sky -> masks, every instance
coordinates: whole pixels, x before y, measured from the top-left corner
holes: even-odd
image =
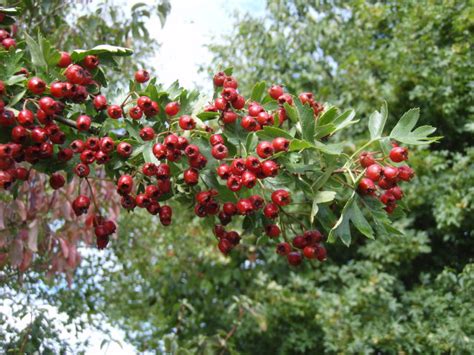
[[[156,54],[154,61],[150,64],[153,76],[157,76],[159,81],[168,85],[178,80],[183,87],[192,88],[197,84],[210,92],[212,88],[211,78],[198,71],[200,65],[209,61],[211,56],[205,46],[215,37],[228,33],[232,30],[233,14],[238,11],[255,15],[263,15],[266,0],[171,0],[172,9],[162,29],[157,18],[148,24],[149,33],[161,43],[161,48]],[[121,345],[117,343],[111,343],[101,349],[101,343],[105,336],[94,329],[85,330],[77,339],[71,332],[63,331],[62,336],[71,343],[88,338],[91,344],[86,353],[91,355],[106,354],[120,355],[125,354],[132,354],[137,352],[132,345],[125,343],[123,331],[109,324],[103,324],[104,329],[109,329],[112,335]],[[28,324],[30,318],[16,319],[13,315],[14,305],[6,303],[0,306],[0,311],[11,320],[7,323],[15,324],[21,329]],[[47,309],[51,317],[65,319],[65,314],[59,313],[55,307],[42,304],[43,308]],[[148,3],[151,1],[128,1],[129,7],[138,2]]]

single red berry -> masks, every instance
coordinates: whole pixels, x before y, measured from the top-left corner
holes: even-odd
[[[317,251],[317,258],[319,261],[323,261],[326,260],[327,256],[327,252],[325,247],[323,246],[318,246]]]
[[[235,204],[231,202],[225,202],[223,205],[223,210],[227,215],[232,216],[236,214],[237,212],[237,208]]]
[[[220,165],[219,165],[216,170],[219,177],[225,180],[227,180],[231,174],[232,172],[232,170],[230,166],[224,163]]]
[[[250,132],[258,130],[260,126],[259,124],[254,117],[250,116],[246,116],[242,118],[241,123],[241,127],[245,130]]]
[[[245,98],[241,95],[237,95],[235,99],[231,102],[232,107],[237,110],[243,109],[245,105]]]
[[[99,63],[99,59],[97,56],[93,55],[87,55],[83,60],[83,64],[87,69],[92,70],[98,67]]]
[[[393,180],[397,178],[399,171],[398,173],[398,168],[390,166],[387,166],[383,168],[383,176],[389,180]]]
[[[222,254],[226,255],[232,250],[233,246],[231,242],[227,239],[225,238],[223,238],[219,240],[218,247]]]
[[[324,240],[324,237],[322,233],[318,230],[308,230],[310,231],[305,231],[303,235],[306,241],[306,244],[309,245],[315,245],[319,243]]]
[[[89,149],[85,149],[80,155],[80,160],[85,164],[92,164],[95,160],[95,152]]]
[[[198,170],[193,168],[189,168],[189,169],[184,170],[183,175],[184,182],[188,185],[189,185],[193,186],[197,184],[199,180],[199,172]]]
[[[302,235],[298,235],[293,238],[292,243],[295,248],[302,249],[307,245],[307,242],[304,236]]]
[[[383,189],[386,190],[387,190],[395,186],[397,181],[388,179],[385,177],[381,177],[378,181],[378,186]]]
[[[65,68],[69,66],[72,62],[72,61],[71,57],[69,53],[62,51],[64,52],[60,52],[60,58],[57,65],[61,68]]]
[[[281,96],[284,94],[283,88],[279,85],[272,85],[268,91],[269,95],[275,100],[276,100]]]
[[[288,255],[291,251],[291,247],[289,243],[285,242],[280,242],[282,243],[277,244],[276,250],[277,254],[284,256]]]
[[[46,89],[46,83],[42,79],[35,77],[34,77],[29,80],[28,81],[28,90],[29,90],[34,94],[39,95],[43,93]]]
[[[412,179],[414,175],[414,171],[409,166],[403,165],[405,166],[401,166],[398,168],[399,174],[399,178],[404,181],[408,181]]]
[[[110,118],[114,119],[118,119],[122,117],[123,113],[122,109],[120,106],[116,105],[110,105],[107,110],[107,112]]]
[[[189,144],[189,143],[186,137],[182,136],[179,136],[178,139],[177,149],[181,150],[185,150],[185,149]]]
[[[142,96],[137,99],[137,104],[140,109],[144,110],[149,109],[152,105],[152,101],[149,97],[145,96]]]
[[[318,248],[314,246],[306,246],[305,248],[304,246],[303,252],[304,256],[309,259],[316,259],[317,257],[317,252]]]
[[[225,78],[226,78],[226,74],[223,72],[219,72],[213,76],[213,82],[216,87],[220,87],[223,86]]]
[[[195,121],[191,116],[187,115],[184,115],[179,118],[179,126],[184,130],[191,130],[195,128],[196,127],[196,123]]]
[[[221,111],[225,111],[228,107],[229,103],[228,105],[228,101],[221,97],[217,97],[214,102],[214,106],[219,110]]]
[[[7,50],[9,50],[11,48],[16,48],[16,41],[12,38],[5,38],[1,43],[3,47]]]
[[[261,166],[262,172],[265,177],[274,177],[278,174],[279,168],[277,163],[271,160],[267,160],[263,162],[262,161]]]
[[[20,125],[27,127],[33,125],[34,121],[34,115],[32,111],[25,109],[23,109],[18,113],[17,120]]]
[[[166,136],[164,140],[164,143],[167,149],[172,150],[177,149],[178,143],[178,136],[174,134],[169,134],[171,135]]]
[[[75,141],[71,142],[70,147],[75,154],[80,153],[84,150],[86,146],[84,142],[80,140],[73,140]]]
[[[160,109],[158,103],[154,101],[152,101],[151,104],[151,106],[145,109],[144,110],[145,116],[150,117],[156,116],[160,111]]]
[[[218,224],[213,227],[213,232],[216,237],[219,238],[219,239],[224,237],[226,233],[225,229],[223,225]]]
[[[166,205],[162,206],[159,212],[159,216],[161,223],[165,226],[171,224],[172,214],[172,208],[169,206]]]
[[[243,174],[246,169],[246,167],[245,160],[241,158],[236,158],[238,159],[234,159],[231,164],[232,173],[239,176]]]
[[[149,197],[146,194],[142,193],[140,194],[138,194],[135,198],[136,205],[141,208],[146,208],[150,205],[151,201]]]
[[[289,143],[290,143],[288,139],[282,137],[278,137],[274,139],[273,138],[272,145],[275,152],[286,151],[288,151],[289,147]]]
[[[236,204],[236,208],[238,213],[241,215],[247,215],[253,212],[253,206],[250,200],[248,199],[240,199]]]
[[[392,148],[389,154],[390,158],[393,162],[400,162],[404,161],[408,159],[408,149],[404,147],[396,147]]]
[[[143,115],[143,112],[141,108],[137,106],[133,106],[135,107],[131,107],[128,112],[129,115],[132,119],[137,120],[141,119]]]
[[[55,190],[56,190],[64,186],[65,182],[65,179],[61,174],[55,173],[51,175],[49,182],[50,182],[50,186]]]
[[[265,141],[258,143],[256,150],[257,154],[260,158],[265,159],[273,155],[274,151],[272,143],[268,141]]]
[[[175,116],[180,110],[180,104],[177,102],[169,102],[165,107],[165,111],[167,115],[171,116]]]
[[[161,193],[159,187],[155,185],[147,185],[145,189],[145,193],[150,199],[155,200],[159,198]]]
[[[50,92],[53,97],[58,98],[62,98],[66,96],[68,94],[67,85],[61,82],[52,82],[50,86]]]
[[[228,154],[228,150],[226,146],[223,144],[219,144],[213,146],[211,150],[211,153],[214,158],[220,160],[227,158]]]
[[[121,157],[125,158],[129,157],[132,153],[133,152],[133,148],[132,145],[126,142],[120,142],[117,146],[117,152]]]
[[[86,177],[90,174],[90,170],[89,166],[83,163],[78,163],[74,168],[74,172],[78,177],[82,178]]]
[[[102,137],[99,142],[99,146],[100,150],[107,153],[111,153],[114,149],[115,148],[115,144],[112,138],[110,137]]]
[[[254,210],[258,210],[262,208],[264,208],[263,207],[265,203],[264,199],[261,196],[257,195],[253,195],[249,197],[249,198],[252,203]]]
[[[36,127],[32,129],[30,133],[32,141],[36,143],[42,143],[47,141],[48,137],[47,131],[44,129],[40,127]]]
[[[68,160],[72,159],[73,153],[72,149],[68,148],[63,148],[65,149],[60,149],[57,155],[58,156],[58,160],[63,161],[70,161]]]
[[[266,125],[273,125],[274,121],[273,117],[270,113],[263,111],[257,115],[256,119],[259,124],[263,126]]]
[[[295,252],[290,252],[287,256],[288,263],[293,266],[297,266],[301,264],[302,260],[302,256],[300,252],[294,251]]]
[[[97,164],[105,164],[110,161],[110,156],[106,153],[102,151],[97,151],[95,154],[95,160]]]
[[[382,167],[378,164],[373,164],[369,166],[368,166],[365,173],[365,176],[373,181],[378,181],[381,176],[382,172]]]
[[[144,70],[139,70],[135,72],[135,80],[139,83],[143,83],[147,82],[150,78],[150,75],[148,71]]]
[[[153,153],[157,159],[161,160],[166,158],[167,153],[167,149],[165,145],[161,143],[157,143],[155,144],[154,144],[152,149]]]
[[[242,186],[241,177],[237,175],[232,175],[227,179],[227,183],[226,184],[229,189],[234,192],[235,192],[240,190]]]
[[[49,97],[45,96],[46,97],[42,97],[38,102],[39,105],[42,110],[48,115],[52,115],[56,113],[57,108],[57,104],[55,100]]]
[[[375,160],[372,154],[368,152],[362,152],[359,157],[359,161],[362,167],[367,168],[372,165],[375,164]]]
[[[103,110],[107,108],[107,100],[105,96],[103,95],[98,95],[94,97],[93,104],[96,110],[99,111]]]
[[[272,203],[267,203],[269,204],[265,205],[263,212],[264,212],[265,217],[272,219],[276,218],[279,214],[279,210],[278,206]]]
[[[290,193],[289,192],[285,190],[280,189],[275,191],[274,191],[271,196],[272,202],[279,206],[287,206],[291,201]]]
[[[304,93],[300,93],[298,97],[299,97],[299,99],[303,105],[307,104],[312,105],[314,102],[314,97],[313,93],[309,92],[302,92]]]
[[[402,189],[398,186],[395,186],[391,188],[387,191],[390,193],[394,196],[396,200],[400,200],[402,199],[404,194],[403,193]]]
[[[90,116],[85,115],[81,115],[77,117],[76,122],[76,126],[79,131],[87,131],[90,129],[92,121]]]
[[[205,167],[207,163],[207,159],[201,154],[199,154],[195,157],[188,158],[188,162],[190,166],[195,168],[197,169],[201,169]]]
[[[29,176],[29,170],[23,167],[18,167],[15,169],[15,173],[14,176],[19,180],[25,181],[28,180]]]
[[[244,171],[241,178],[242,185],[250,189],[254,187],[255,186],[257,182],[257,178],[255,174],[249,171]]]
[[[253,117],[257,117],[259,113],[264,111],[264,108],[259,104],[254,102],[249,105],[248,110],[249,115]]]
[[[361,193],[368,195],[370,195],[374,193],[376,189],[374,182],[371,179],[367,178],[362,178],[360,182],[359,183],[358,188]]]
[[[225,124],[231,124],[237,121],[238,116],[235,112],[231,111],[225,111],[222,116],[222,120],[224,123]]]
[[[224,144],[224,138],[219,134],[214,134],[210,136],[210,142],[211,146],[214,146],[218,144]]]
[[[277,238],[280,234],[280,228],[275,224],[265,225],[265,234],[271,238]]]
[[[90,77],[90,73],[85,69],[78,65],[74,64],[69,66],[68,66],[64,74],[69,82],[73,84],[85,85],[89,83],[91,79]]]
[[[154,163],[148,162],[149,163],[145,163],[142,168],[142,171],[145,176],[153,176],[155,175],[157,171],[157,167]]]
[[[167,179],[169,178],[171,174],[171,170],[169,165],[164,163],[163,163],[159,165],[158,164],[156,175],[158,179],[162,180]]]
[[[118,190],[121,194],[130,194],[133,188],[133,180],[132,176],[128,175],[122,175],[118,180],[117,184]]]
[[[256,174],[261,171],[261,164],[258,158],[253,156],[248,156],[245,162],[245,167],[250,171]]]
[[[234,77],[230,76],[226,76],[224,79],[224,83],[223,84],[224,88],[230,88],[237,89],[238,87],[238,83],[236,79]]]
[[[72,203],[72,207],[77,217],[83,214],[86,214],[89,208],[90,204],[90,200],[87,196],[83,195],[79,195]]]
[[[282,94],[278,99],[279,104],[284,105],[282,104],[287,103],[288,105],[292,105],[293,103],[293,99],[291,95],[289,94]]]
[[[184,151],[186,155],[190,158],[198,156],[200,152],[199,147],[191,144],[187,146]]]
[[[236,100],[238,96],[238,93],[236,89],[235,88],[227,87],[228,88],[224,88],[221,93],[222,98],[223,98],[228,102],[232,102]]]
[[[151,127],[145,127],[141,129],[139,134],[141,138],[145,141],[149,141],[154,139],[155,135],[155,132],[153,128]]]

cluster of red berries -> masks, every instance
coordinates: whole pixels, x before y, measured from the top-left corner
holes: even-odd
[[[11,48],[16,48],[16,42],[14,38],[13,38],[16,33],[17,28],[16,25],[12,25],[10,31],[7,30],[3,28],[0,28],[0,43],[3,47],[5,50],[9,50]],[[1,13],[0,14],[0,24],[2,23],[5,17],[5,15]]]
[[[325,240],[325,236],[318,230],[310,230],[305,232],[301,235],[298,235],[294,237],[291,244],[288,242],[282,242],[277,245],[276,250],[277,253],[282,256],[286,256],[289,264],[295,266],[301,264],[303,260],[303,256],[308,259],[317,259],[320,261],[326,260],[327,254],[326,248],[321,243]]]
[[[365,173],[365,177],[360,180],[358,188],[361,193],[366,195],[377,196],[385,206],[385,210],[389,213],[393,212],[397,206],[397,201],[402,199],[403,195],[403,191],[397,184],[402,181],[409,181],[413,178],[414,174],[413,170],[407,165],[396,166],[390,165],[383,165],[378,162],[384,158],[376,159],[374,153],[366,152],[360,153],[359,161],[361,166],[366,169]],[[408,159],[408,152],[407,148],[394,145],[389,154],[390,160],[395,163],[400,163]]]
[[[214,226],[213,230],[214,234],[218,240],[218,248],[224,255],[228,255],[230,251],[240,243],[241,237],[237,231],[226,231],[223,225],[218,224]]]

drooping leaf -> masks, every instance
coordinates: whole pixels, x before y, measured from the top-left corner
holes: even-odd
[[[380,111],[374,111],[369,118],[368,129],[369,127],[370,137],[372,140],[380,138],[383,132],[388,115],[387,104],[384,100],[384,103]]]
[[[71,53],[71,57],[74,62],[79,62],[83,60],[87,55],[96,55],[100,57],[104,55],[113,56],[129,56],[133,54],[133,50],[123,47],[109,45],[103,44],[104,45],[99,45],[91,49],[87,50],[75,50]]]

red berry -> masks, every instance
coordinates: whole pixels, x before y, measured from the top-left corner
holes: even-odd
[[[241,127],[247,131],[251,132],[259,129],[259,125],[255,118],[251,116],[246,116],[242,118],[241,123]]]
[[[214,105],[217,109],[221,111],[225,111],[228,107],[228,101],[221,97],[218,98],[216,98],[214,102]]]
[[[50,94],[56,98],[61,98],[65,97],[68,93],[67,85],[61,82],[52,82],[50,86]]]
[[[387,191],[389,192],[394,196],[396,200],[399,200],[403,198],[403,193],[402,189],[398,186],[395,186],[391,188]]]
[[[326,260],[327,256],[327,252],[325,247],[321,246],[318,246],[317,251],[317,258],[319,261],[323,261]]]
[[[38,102],[41,109],[48,115],[52,115],[56,113],[57,108],[57,104],[55,100],[49,97],[45,96],[46,97],[42,97]]]
[[[245,167],[250,171],[256,174],[261,171],[261,164],[258,158],[256,157],[250,156],[246,159],[245,163]]]
[[[265,231],[266,235],[272,238],[275,238],[279,236],[281,231],[280,232],[280,228],[275,224],[265,225]]]
[[[237,121],[238,116],[235,112],[231,111],[227,111],[223,113],[222,120],[224,123],[225,124],[231,124]]]
[[[274,139],[273,138],[272,145],[275,152],[286,151],[288,151],[289,147],[289,143],[290,143],[288,139],[282,137],[278,137]]]
[[[368,195],[370,195],[374,193],[376,189],[374,182],[371,179],[367,178],[362,178],[359,184],[358,188],[361,193]]]
[[[87,131],[90,129],[91,125],[92,122],[90,117],[86,115],[80,115],[76,120],[76,126],[79,131]]]
[[[289,204],[290,204],[291,200],[290,194],[288,191],[280,189],[281,190],[277,190],[272,193],[271,198],[273,202],[274,203],[279,206],[285,206]]]
[[[15,169],[15,172],[14,176],[19,180],[25,181],[28,180],[29,176],[29,170],[23,167],[19,167]]]
[[[34,115],[32,111],[25,109],[23,109],[18,113],[17,120],[20,125],[27,127],[33,125],[34,121]]]
[[[224,144],[224,138],[219,134],[214,134],[210,136],[210,142],[211,146],[214,146],[218,144]]]
[[[46,84],[42,79],[35,77],[34,77],[29,80],[28,81],[28,90],[29,90],[34,94],[39,95],[43,93],[46,89]]]
[[[317,255],[318,247],[312,246],[306,246],[305,248],[304,246],[303,252],[304,256],[309,259],[316,259],[317,257]]]
[[[31,138],[33,142],[37,143],[41,143],[46,142],[47,138],[48,140],[48,135],[45,129],[44,129],[40,127],[36,127],[31,130]]]
[[[398,175],[398,168],[390,166],[386,166],[385,168],[384,166],[383,173],[384,177],[388,179],[389,180],[394,180]]]
[[[232,170],[230,166],[224,163],[217,167],[217,175],[221,178],[225,180],[227,180],[231,174],[232,172]]]
[[[374,164],[375,164],[375,159],[374,159],[372,154],[368,152],[362,152],[359,157],[359,160],[362,167],[366,168]]]
[[[414,171],[409,166],[403,165],[405,166],[401,166],[398,168],[399,174],[399,178],[404,181],[408,181],[412,179],[414,175]]]
[[[319,230],[312,230],[308,231],[305,231],[303,235],[306,241],[306,245],[314,245],[324,240],[324,236],[322,234]]]
[[[83,195],[79,195],[72,203],[72,207],[77,217],[83,214],[86,214],[89,208],[90,204],[90,200],[87,196]]]
[[[152,101],[149,97],[145,96],[142,96],[137,99],[137,104],[140,109],[144,110],[149,109],[152,105]]]
[[[145,109],[144,110],[145,115],[148,117],[152,117],[157,115],[160,111],[160,109],[158,103],[154,101],[152,101],[151,104],[151,106]]]
[[[213,146],[211,152],[212,156],[216,159],[220,160],[225,159],[228,155],[228,151],[227,147],[223,144],[219,144]]]
[[[194,145],[190,144],[192,145],[188,145],[185,149],[185,154],[190,158],[195,157],[199,155],[200,151],[198,146]]]
[[[122,175],[119,179],[117,183],[118,191],[122,194],[130,194],[133,188],[133,180],[132,176],[128,175]]]
[[[170,206],[164,205],[166,206],[162,206],[159,212],[159,216],[161,223],[165,226],[171,224],[172,214],[172,210]]]
[[[245,98],[241,95],[237,95],[235,99],[231,102],[232,107],[235,109],[239,110],[244,108],[245,104]]]
[[[99,59],[97,56],[93,55],[87,55],[83,60],[83,64],[87,69],[92,70],[98,67],[99,63]]]
[[[159,198],[160,196],[160,189],[155,185],[147,185],[145,189],[145,193],[150,199],[154,200]],[[156,166],[155,169],[156,171]]]
[[[293,103],[293,99],[291,95],[287,94],[283,94],[278,98],[278,101],[282,106],[284,103],[288,103],[288,105],[292,105]]]
[[[268,91],[269,95],[275,100],[276,100],[281,96],[284,94],[283,88],[279,85],[272,85]]]
[[[289,254],[291,251],[291,247],[289,243],[285,242],[280,242],[282,243],[277,244],[276,251],[279,255],[285,256]]]
[[[228,102],[232,102],[237,99],[238,95],[238,93],[236,89],[235,88],[227,87],[222,90],[221,96]]]
[[[365,171],[365,176],[373,181],[378,181],[381,175],[382,171],[382,167],[378,164],[373,164],[369,166],[368,165],[366,172]]]
[[[166,136],[164,140],[164,143],[167,148],[167,149],[172,150],[177,149],[178,143],[179,143],[178,138],[178,136],[174,134],[169,134],[171,135]]]
[[[128,112],[129,116],[133,119],[137,120],[141,118],[143,116],[143,112],[141,108],[137,106],[133,106],[135,107],[130,108]]]
[[[231,202],[225,202],[223,205],[223,210],[227,215],[232,216],[236,214],[237,212],[237,208],[235,204]]]
[[[394,195],[389,191],[387,191],[380,196],[380,200],[383,204],[388,205],[393,205],[396,203],[396,199]]]
[[[227,255],[231,250],[233,246],[231,242],[227,239],[225,238],[223,238],[219,240],[218,247],[222,254]]]
[[[49,181],[50,182],[50,186],[55,190],[56,190],[64,186],[65,182],[65,178],[60,174],[54,173],[56,174],[52,174]]]
[[[307,242],[304,236],[302,235],[298,235],[293,238],[292,243],[295,248],[302,249],[307,245]]]
[[[226,78],[226,74],[223,72],[219,72],[213,76],[213,82],[216,87],[220,87],[223,86],[225,78]]]
[[[68,66],[64,74],[69,82],[72,84],[76,84],[83,85],[88,83],[90,79],[90,74],[85,69],[78,65],[74,64],[69,66]]]
[[[140,130],[140,136],[144,141],[148,141],[153,140],[155,136],[155,132],[153,128],[151,127],[145,127]]]
[[[135,72],[135,80],[140,83],[142,83],[147,82],[150,78],[149,72],[145,70],[139,70]]]
[[[249,198],[252,203],[254,210],[258,210],[262,208],[264,206],[265,202],[263,198],[261,196],[257,195],[253,195],[249,197]]]
[[[184,130],[191,130],[195,128],[196,127],[196,123],[195,121],[191,116],[187,115],[184,115],[179,118],[179,126]]]
[[[60,52],[60,58],[57,65],[59,66],[57,67],[65,68],[69,66],[72,62],[72,60],[70,54],[66,52]]]
[[[6,38],[1,42],[3,46],[6,50],[9,50],[11,47],[16,48],[16,41],[12,38]]]
[[[183,178],[185,183],[192,186],[197,184],[199,180],[199,172],[198,170],[193,168],[189,168],[189,169],[184,170],[183,174]]]
[[[167,179],[169,178],[171,174],[171,170],[169,165],[164,163],[163,163],[159,165],[158,165],[156,174],[157,178],[162,180]]]
[[[311,105],[313,104],[314,100],[314,98],[313,93],[309,92],[304,92],[299,94],[299,99],[304,106],[307,103]]]
[[[229,189],[234,192],[235,192],[240,190],[242,186],[241,177],[237,175],[232,175],[227,179],[227,183],[226,184]]]
[[[157,166],[153,163],[149,162],[150,163],[145,163],[142,168],[142,171],[145,176],[153,176],[156,174],[157,170]]]
[[[263,111],[257,115],[256,119],[259,124],[263,126],[264,125],[273,125],[274,121],[273,116],[267,112]]]
[[[227,76],[224,78],[224,82],[223,84],[224,88],[230,88],[237,89],[238,85],[238,83],[236,79],[231,76]]]
[[[259,113],[264,111],[264,108],[259,104],[254,102],[249,105],[248,110],[249,115],[253,117],[257,117]]]
[[[125,158],[129,157],[132,153],[133,152],[133,148],[130,143],[124,142],[120,142],[117,146],[117,152],[121,157]]]
[[[267,160],[261,163],[262,174],[263,173],[265,177],[275,177],[278,173],[279,168],[277,163],[271,160]]]
[[[135,199],[136,205],[141,208],[146,208],[150,205],[151,201],[149,197],[146,194],[142,193],[140,194],[138,194]]]
[[[103,95],[98,95],[94,97],[93,104],[96,110],[99,111],[103,110],[107,108],[107,100],[105,96]]]
[[[243,174],[246,169],[246,167],[244,159],[240,158],[236,158],[238,159],[234,159],[231,164],[232,173],[239,176]]]
[[[302,256],[300,252],[294,251],[295,252],[290,252],[287,256],[288,263],[293,266],[297,266],[301,264],[302,260]]]
[[[167,149],[165,145],[161,143],[155,143],[152,150],[156,158],[160,160],[165,159],[167,154]]]
[[[249,171],[244,171],[241,178],[241,181],[244,186],[250,189],[254,187],[255,186],[257,182],[257,178],[254,173],[253,173]]]
[[[99,142],[99,146],[100,150],[107,153],[111,153],[114,150],[115,144],[112,138],[110,137],[102,137]]]
[[[247,215],[253,212],[253,206],[250,200],[248,199],[240,199],[236,204],[236,206],[237,210],[240,215]]]
[[[84,142],[80,140],[73,140],[75,141],[71,142],[70,147],[75,154],[80,153],[84,151],[85,147],[86,147]]]
[[[279,214],[279,210],[278,206],[272,203],[267,203],[269,204],[265,205],[263,212],[265,216],[266,217],[272,219],[276,218]]]
[[[122,117],[123,113],[122,109],[120,106],[116,105],[112,105],[108,107],[107,112],[110,118],[114,119],[118,119]]]
[[[165,111],[167,115],[172,116],[176,115],[180,110],[180,104],[177,102],[169,102],[165,107]]]
[[[407,148],[403,147],[395,147],[393,148],[392,148],[389,154],[390,158],[393,162],[400,162],[404,161],[408,159],[408,152]]]
[[[74,168],[74,172],[78,177],[82,178],[86,177],[90,174],[90,170],[89,166],[83,163],[78,163]]]
[[[257,154],[260,158],[265,159],[273,155],[274,151],[272,143],[267,141],[263,141],[258,144],[256,150]]]

